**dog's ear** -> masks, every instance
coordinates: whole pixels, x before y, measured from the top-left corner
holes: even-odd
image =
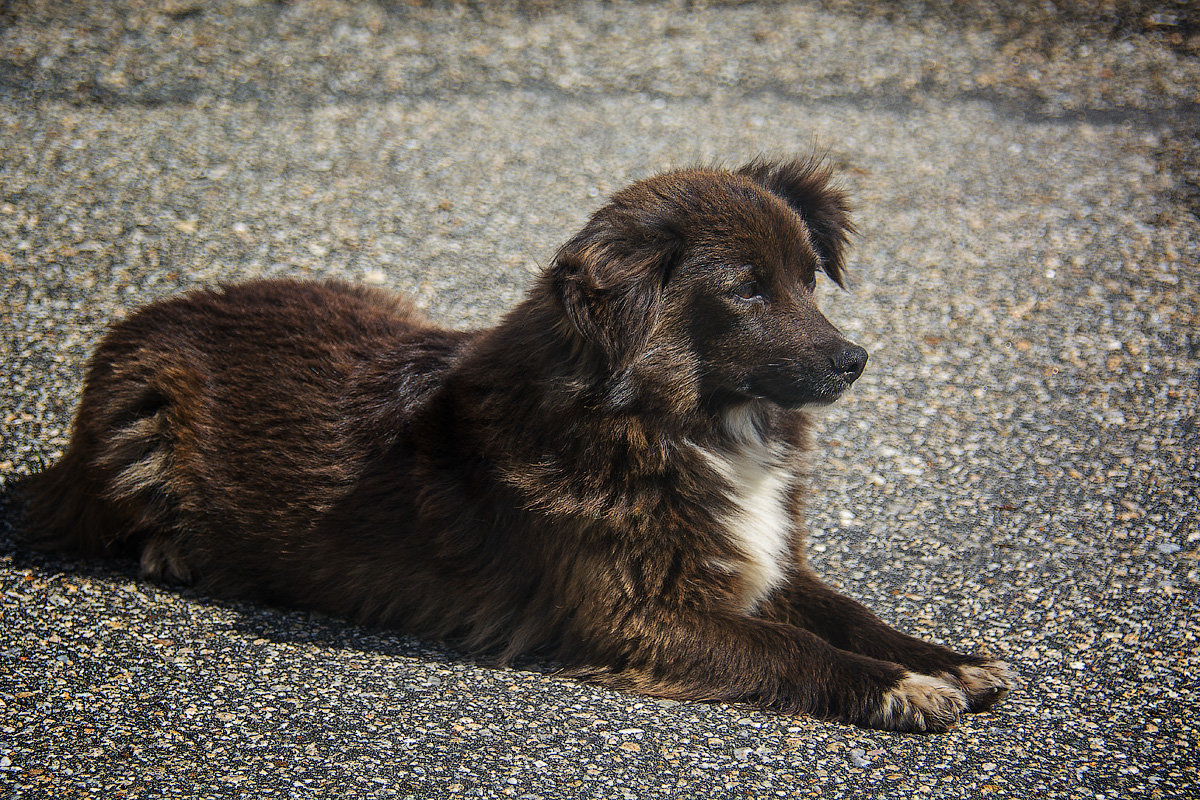
[[[640,207],[635,203],[621,204],[613,203],[599,210],[584,228],[558,251],[548,275],[566,318],[583,341],[598,350],[609,369],[620,370],[629,364],[643,349],[658,319],[664,290],[674,264],[683,247],[682,236],[669,213]]]
[[[796,211],[808,228],[813,246],[821,260],[821,269],[840,286],[843,286],[844,256],[850,235],[856,232],[849,218],[850,207],[845,193],[832,183],[833,170],[827,163],[815,156],[804,159],[777,161],[755,160],[736,171],[782,198]]]

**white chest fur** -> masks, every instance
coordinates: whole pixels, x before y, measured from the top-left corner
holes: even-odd
[[[735,446],[727,452],[705,451],[705,456],[730,487],[729,499],[732,507],[725,520],[731,542],[742,553],[744,560],[737,565],[721,564],[717,566],[739,572],[747,589],[742,608],[750,612],[787,577],[794,521],[788,509],[788,491],[794,477],[780,448],[747,431],[747,435],[737,437]]]

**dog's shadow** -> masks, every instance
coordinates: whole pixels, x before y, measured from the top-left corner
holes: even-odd
[[[156,583],[150,584],[141,577],[137,563],[133,560],[85,558],[37,550],[24,541],[22,535],[23,503],[19,478],[11,475],[0,483],[0,562],[13,572],[31,571],[44,576],[65,575],[106,583],[143,583],[174,594],[192,603],[222,612],[220,616],[234,621],[208,628],[238,638],[372,654],[438,665],[452,664],[492,668],[499,666],[497,658],[484,654],[472,654],[435,640],[424,640],[383,628],[369,627],[317,612],[275,607],[213,596],[187,586]],[[524,656],[504,665],[508,669],[544,675],[561,674],[562,665],[534,656]]]

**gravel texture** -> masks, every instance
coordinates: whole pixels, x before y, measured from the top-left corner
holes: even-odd
[[[852,258],[852,293],[822,289],[827,315],[873,354],[866,375],[820,422],[811,523],[815,563],[835,583],[911,633],[1010,659],[1024,684],[1007,702],[941,736],[896,735],[724,706],[665,703],[565,680],[539,662],[500,670],[440,646],[309,614],[236,604],[138,581],[132,564],[50,559],[16,543],[11,497],[0,510],[0,797],[824,797],[1192,797],[1198,777],[1200,514],[1200,22],[1189,4],[1108,2],[1099,16],[1040,3],[617,4],[601,3],[444,4],[142,0],[65,3],[0,3],[0,479],[5,487],[62,451],[85,360],[108,322],[146,301],[191,287],[264,275],[337,276],[400,289],[449,326],[494,321],[607,193],[666,166],[825,150],[840,169],[862,231]]]

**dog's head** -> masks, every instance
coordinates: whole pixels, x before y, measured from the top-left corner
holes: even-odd
[[[830,169],[815,159],[780,162],[756,161],[736,171],[697,169],[666,173],[635,184],[617,193],[557,255],[547,277],[571,330],[609,377],[612,402],[632,402],[641,389],[652,387],[677,401],[722,406],[758,399],[789,408],[832,402],[861,374],[868,354],[848,341],[819,312],[812,296],[818,271],[842,285],[844,251],[852,228],[844,194],[830,184]]]

